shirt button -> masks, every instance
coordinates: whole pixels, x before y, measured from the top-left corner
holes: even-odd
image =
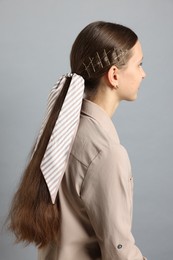
[[[116,247],[119,249],[123,248],[122,247],[122,245],[120,244]]]

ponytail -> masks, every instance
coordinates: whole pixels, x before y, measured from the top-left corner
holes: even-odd
[[[22,179],[18,189],[12,201],[11,207],[7,221],[9,230],[15,234],[16,238],[16,242],[24,242],[27,244],[33,243],[40,248],[46,246],[50,242],[56,240],[59,227],[59,223],[60,219],[59,214],[59,201],[57,196],[55,204],[52,204],[49,192],[45,181],[40,168],[40,164],[44,155],[47,145],[51,135],[52,131],[57,119],[70,84],[71,78],[67,78],[63,88],[61,92],[56,101],[39,142],[30,162],[29,163],[25,171]]]

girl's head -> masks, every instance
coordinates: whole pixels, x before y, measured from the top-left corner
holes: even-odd
[[[137,35],[130,29],[122,25],[108,22],[98,21],[99,22],[94,22],[85,27],[79,34],[76,39],[72,47],[70,58],[71,64],[71,68],[72,72],[81,75],[85,80],[86,90],[93,92],[99,84],[101,77],[110,69],[112,65],[116,65],[116,67],[120,69],[125,66],[128,61],[132,55],[132,51],[131,50],[138,40]]]

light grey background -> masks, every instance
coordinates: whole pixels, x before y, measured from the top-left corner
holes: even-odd
[[[27,0],[0,0],[0,125],[0,146],[1,150],[0,159],[0,222],[1,226],[0,243],[0,260],[36,259],[37,252],[33,246],[25,248],[21,245],[13,245],[13,237],[5,232],[3,224],[12,197],[26,163],[28,155],[39,129],[44,114],[48,94],[50,89],[60,75],[69,72],[69,55],[71,46],[79,31],[88,23],[97,20],[102,20],[118,22],[131,27],[138,35],[143,47],[144,57],[144,66],[147,76],[140,89],[138,101],[130,103],[122,103],[115,114],[113,119],[120,136],[122,142],[127,149],[132,163],[135,182],[134,201],[134,211],[133,232],[137,244],[143,253],[150,260],[171,260],[173,255],[173,205],[172,201],[173,195],[173,118],[172,114],[173,110],[172,98],[173,94],[172,78],[173,42],[173,0],[89,0],[85,1],[79,0]]]

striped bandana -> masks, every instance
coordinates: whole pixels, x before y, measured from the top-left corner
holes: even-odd
[[[61,91],[63,87],[67,77],[72,77],[66,96],[57,120],[48,143],[46,150],[41,163],[41,170],[47,184],[50,194],[53,205],[55,202],[59,187],[65,171],[72,146],[78,126],[79,122],[82,102],[84,91],[84,79],[80,76],[76,74],[68,74],[61,77],[57,83],[53,88],[51,92],[48,100],[48,104],[46,116],[41,129],[37,142],[36,148],[45,127],[50,114],[55,102]]]

